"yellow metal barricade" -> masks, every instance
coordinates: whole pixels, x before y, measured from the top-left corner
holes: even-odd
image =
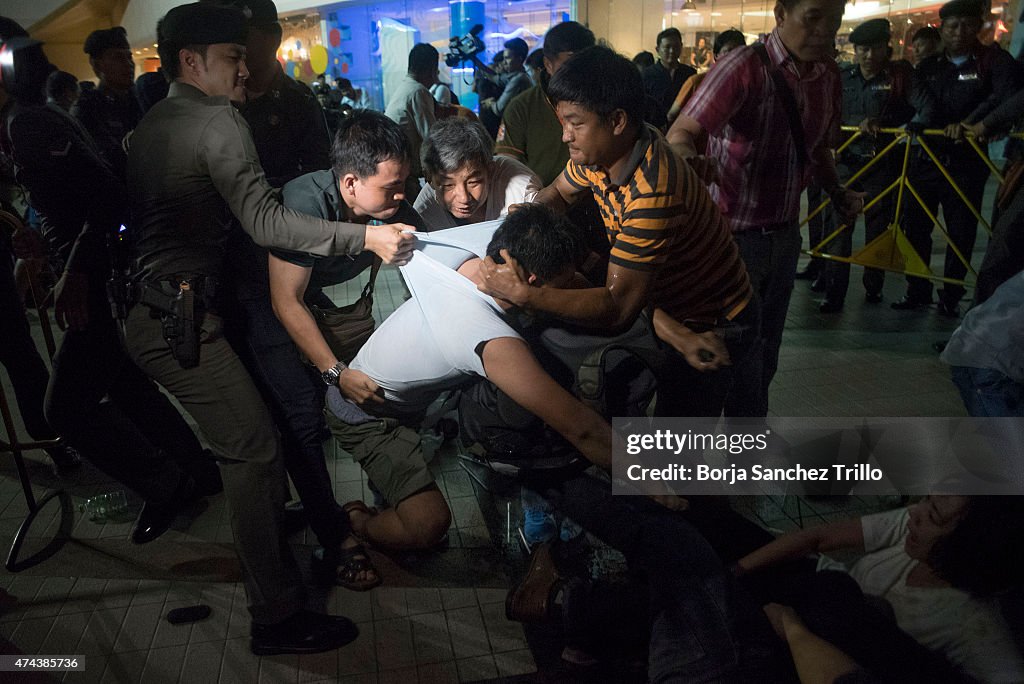
[[[993,229],[977,207],[973,205],[926,141],[927,136],[944,136],[943,130],[925,130],[919,134],[896,128],[882,128],[879,133],[894,135],[893,139],[845,182],[842,187],[848,187],[877,165],[881,159],[901,145],[903,149],[899,175],[876,197],[866,199],[864,210],[868,210],[893,192],[897,192],[895,209],[886,231],[860,249],[846,257],[825,253],[823,249],[846,230],[853,230],[854,225],[843,223],[804,253],[814,257],[854,264],[926,278],[931,280],[969,286],[969,283],[935,274],[911,245],[901,224],[905,202],[916,201],[934,225],[938,227],[945,241],[971,275],[977,275],[970,263],[970,255],[965,255],[952,240],[945,226],[924,202],[909,178],[910,152],[913,144],[917,143],[990,236]],[[974,137],[967,137],[966,141],[981,158],[999,182],[1003,182],[1003,176]],[[843,126],[841,130],[854,133],[837,150],[838,155],[864,134],[857,127]],[[831,200],[826,199],[808,214],[801,225],[805,225],[824,210]],[[1024,134],[1013,134],[1013,138],[1024,139]]]

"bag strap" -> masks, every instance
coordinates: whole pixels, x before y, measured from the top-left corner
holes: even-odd
[[[370,278],[361,295],[362,298],[371,298],[374,291],[375,281],[382,264],[382,260],[380,256],[375,256],[371,269]]]
[[[796,148],[799,168],[802,175],[808,164],[808,158],[805,139],[804,130],[799,114],[796,99],[783,74],[772,62],[763,42],[756,42],[752,46],[766,68],[775,86],[776,93],[785,111]]]

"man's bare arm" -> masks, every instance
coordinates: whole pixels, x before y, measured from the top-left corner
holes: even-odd
[[[565,213],[567,209],[577,202],[583,192],[576,188],[566,180],[563,174],[559,174],[550,184],[537,193],[533,202],[543,204],[559,213]]]
[[[697,148],[696,141],[705,131],[701,124],[691,117],[681,114],[675,119],[665,138],[675,153],[689,164],[704,183],[709,184],[719,181],[718,165],[715,159],[704,155]]]
[[[733,569],[738,574],[744,574],[755,571],[787,561],[801,558],[813,552],[821,553],[841,549],[849,549],[864,550],[864,541],[863,530],[860,518],[845,519],[785,534],[741,558]]]
[[[289,263],[270,254],[268,260],[271,300],[274,311],[296,345],[309,360],[322,372],[334,367],[338,360],[320,331],[315,320],[305,304],[304,297],[312,272],[312,268]],[[346,368],[341,374],[338,384],[343,394],[358,404],[383,402],[378,385],[365,374],[354,369]]]
[[[486,293],[531,311],[546,312],[561,319],[589,327],[611,329],[620,329],[631,325],[648,300],[648,295],[653,279],[653,273],[626,268],[613,264],[608,266],[606,286],[583,289],[540,288],[530,286],[524,271],[503,249],[504,264],[498,264],[489,257],[480,264],[482,283],[478,288]]]
[[[854,221],[856,217],[863,209],[866,193],[858,192],[842,186],[837,172],[834,155],[831,149],[825,146],[819,146],[811,153],[815,176],[821,186],[829,195],[835,208],[844,220],[848,222]]]
[[[270,254],[268,258],[268,264],[271,299],[273,309],[292,339],[306,357],[322,372],[334,367],[337,359],[324,338],[303,299],[311,277],[312,268],[294,264]]]
[[[691,117],[681,114],[675,120],[666,135],[666,140],[677,154],[684,159],[699,155],[695,141],[704,130],[699,122]]]
[[[524,341],[518,338],[506,337],[491,340],[485,344],[482,354],[483,363],[487,378],[519,405],[531,412],[571,442],[589,461],[607,470],[611,468],[612,432],[610,426],[595,412],[581,403],[553,380],[541,367]]]

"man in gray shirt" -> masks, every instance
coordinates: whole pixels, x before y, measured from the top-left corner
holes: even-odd
[[[128,158],[129,197],[138,301],[127,318],[125,340],[130,355],[143,371],[173,394],[191,415],[219,459],[252,619],[252,651],[257,655],[322,652],[352,641],[358,632],[350,620],[304,611],[305,598],[300,575],[280,525],[286,489],[279,442],[267,409],[250,377],[223,336],[218,284],[226,239],[236,220],[257,244],[326,256],[372,251],[388,262],[404,263],[413,243],[402,224],[374,227],[317,220],[282,207],[264,176],[246,123],[231,104],[244,99],[246,20],[240,10],[196,2],[171,9],[157,27],[161,63],[172,82],[168,97],[150,110],[134,133]],[[174,510],[154,523],[168,525]],[[180,490],[178,499],[187,500],[192,492]]]
[[[428,89],[438,80],[438,67],[439,53],[432,45],[418,42],[410,51],[408,62],[408,72],[389,99],[385,111],[386,116],[399,124],[405,132],[410,142],[412,157],[411,173],[407,179],[405,197],[412,202],[419,194],[422,171],[420,161],[420,148],[437,118],[434,100]]]

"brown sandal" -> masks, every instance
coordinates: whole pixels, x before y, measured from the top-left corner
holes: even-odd
[[[335,573],[334,584],[355,591],[367,591],[381,584],[382,578],[364,546],[360,544],[352,547],[341,549],[338,558],[338,563]],[[356,579],[360,573],[372,573],[372,578],[361,580]]]
[[[327,585],[333,584],[355,591],[367,591],[381,584],[383,579],[363,545],[359,544],[349,548],[343,548],[335,553],[329,554],[322,548],[313,552],[313,572],[320,584]],[[372,572],[372,578],[361,580],[357,579],[360,573]]]

